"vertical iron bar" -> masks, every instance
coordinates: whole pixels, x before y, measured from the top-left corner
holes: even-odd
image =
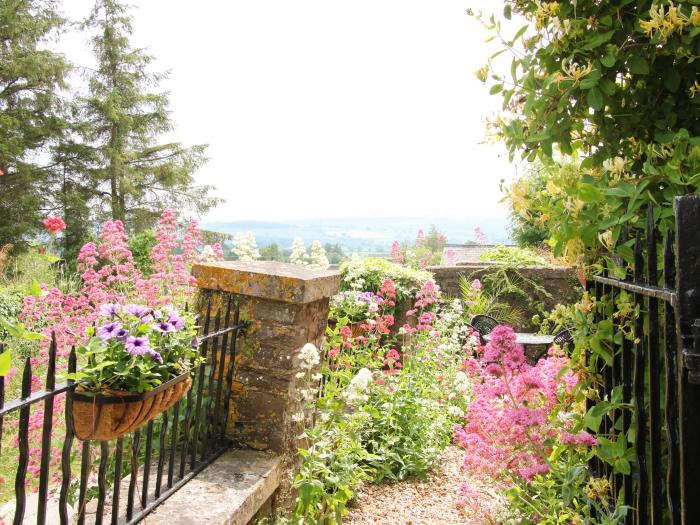
[[[637,477],[637,499],[636,503],[637,517],[637,522],[644,525],[648,524],[648,478],[646,454],[647,424],[645,406],[645,384],[646,350],[644,340],[644,320],[641,314],[644,308],[644,296],[635,292],[634,297],[635,302],[641,313],[635,320],[634,332],[636,343],[634,381],[636,426],[635,442],[638,468]],[[641,285],[643,280],[643,260],[641,232],[637,229],[635,241],[635,250],[634,279],[635,284]]]
[[[666,302],[664,306],[665,374],[665,395],[666,399],[665,410],[665,417],[668,446],[667,473],[666,479],[667,487],[667,502],[672,525],[681,525],[680,502],[680,447],[678,427],[679,408],[678,403],[678,366],[675,321],[675,311],[672,305]],[[667,232],[664,249],[664,285],[670,289],[675,287],[675,258],[673,248],[673,238],[671,232]]]
[[[223,390],[224,378],[226,359],[226,353],[228,342],[228,331],[224,334],[221,346],[219,362],[219,369],[217,377],[217,384],[215,404],[213,412],[214,424],[212,431],[217,441],[223,440],[225,432],[222,415],[220,410],[221,398]],[[231,310],[233,298],[232,294],[228,294],[228,298],[224,320],[224,328],[228,329],[229,327]]]
[[[239,332],[240,312],[240,305],[236,303],[234,314],[234,324],[236,327],[232,334],[229,359],[226,382],[225,404],[223,426],[224,434],[227,430],[230,408],[233,386],[234,371],[235,367],[236,351],[237,337]]]
[[[27,404],[20,408],[18,436],[18,448],[19,452],[18,465],[15,480],[15,492],[16,500],[14,521],[14,525],[21,525],[24,520],[26,502],[25,489],[25,482],[29,455],[28,432],[30,412],[31,405]],[[32,376],[31,361],[28,356],[25,361],[25,366],[22,380],[21,395],[22,399],[28,398],[31,393],[31,382]]]
[[[171,439],[169,460],[168,464],[167,487],[172,489],[174,476],[175,460],[176,460],[175,455],[177,446],[179,423],[179,411],[180,401],[178,401],[174,404],[173,411],[173,422],[171,430]]]
[[[166,455],[166,441],[168,426],[168,410],[162,413],[162,425],[159,434],[159,452],[157,468],[156,485],[154,494],[155,498],[159,498],[161,493],[162,478]]]
[[[5,377],[0,375],[0,409],[4,407],[5,393]],[[4,417],[0,415],[0,455],[2,449],[3,427],[3,423]],[[0,354],[2,354],[5,350],[1,342],[0,345]]]
[[[210,355],[208,384],[207,389],[207,399],[204,414],[204,424],[202,440],[202,446],[200,454],[200,461],[205,461],[206,455],[209,450],[209,439],[213,431],[215,414],[214,415],[212,409],[215,393],[215,386],[214,377],[217,367],[217,354],[219,346],[219,337],[215,337],[212,343]],[[218,309],[215,318],[215,333],[219,332],[221,325],[221,313]]]
[[[123,457],[123,447],[124,441],[123,437],[117,438],[115,454],[115,470],[112,502],[111,525],[117,525],[119,520],[120,488],[121,490],[121,477]]]
[[[142,493],[142,507],[146,507],[148,500],[148,493],[151,463],[153,438],[153,421],[149,421],[146,427],[146,439],[145,456],[143,470]]]
[[[44,413],[42,430],[41,453],[40,474],[38,496],[37,521],[37,525],[44,525],[46,522],[46,507],[47,503],[50,462],[51,442],[53,423],[53,411],[55,395],[51,395],[44,400]],[[47,366],[47,375],[45,385],[46,391],[53,391],[55,387],[55,377],[57,342],[53,332],[49,350],[49,360]]]
[[[138,454],[140,442],[141,431],[139,429],[133,433],[131,443],[131,454],[130,458],[131,466],[131,471],[128,492],[126,515],[127,520],[131,520],[133,517],[134,503],[136,495],[136,486],[138,471]]]
[[[194,469],[196,465],[196,459],[198,447],[203,392],[207,354],[209,340],[208,336],[211,317],[211,294],[207,301],[207,307],[204,334],[205,337],[202,346],[202,357],[206,360],[199,368],[198,372],[197,391],[195,403],[194,424],[191,447],[190,468]]]
[[[191,415],[192,411],[193,399],[192,387],[187,392],[186,398],[185,413],[183,427],[183,443],[179,466],[179,477],[184,478],[187,461],[189,443]]]
[[[615,338],[624,336],[613,314],[610,318],[613,325],[613,334],[612,351],[613,355],[612,364],[612,389],[618,388],[622,384],[621,375],[621,359],[622,355],[621,346],[615,343]],[[616,441],[623,434],[621,428],[619,432],[616,429],[621,421],[621,410],[615,409],[611,413],[612,421],[611,428]],[[623,475],[617,472],[612,478],[613,494],[617,495],[623,484]],[[616,301],[618,300],[619,290],[615,287],[610,287],[610,300],[613,307],[613,311],[617,311]]]
[[[684,196],[675,198],[677,262],[676,285],[677,308],[676,325],[678,348],[683,357],[679,388],[680,438],[680,465],[682,520],[683,525],[692,525],[700,523],[700,499],[697,495],[697,489],[700,485],[700,419],[697,414],[700,407],[700,348],[695,348],[692,336],[692,326],[700,316],[700,236],[697,231],[700,220],[700,196]]]
[[[81,469],[79,490],[78,513],[77,525],[85,525],[85,509],[87,502],[87,482],[90,469],[90,441],[82,441],[82,450]]]
[[[658,299],[648,296],[648,339],[649,403],[650,457],[651,506],[651,525],[662,525],[663,503],[662,482],[661,435],[662,427],[660,406],[661,402],[660,377],[661,371],[659,345],[659,316]],[[652,205],[648,206],[647,239],[647,283],[653,287],[658,285],[657,250],[657,240]]]
[[[72,415],[72,400],[71,393],[68,391],[65,401],[65,409],[66,431],[62,450],[61,461],[62,479],[59,500],[59,516],[61,525],[69,525],[68,510],[68,492],[70,487],[71,477],[71,454],[73,441],[74,437]],[[75,347],[72,347],[69,357],[68,366],[68,373],[75,373],[77,360]],[[67,381],[72,384],[73,380]]]
[[[102,525],[103,521],[104,509],[107,490],[107,483],[106,479],[108,456],[109,458],[109,447],[107,441],[100,441],[100,463],[98,471],[98,496],[95,521],[95,525]],[[115,483],[118,484],[118,482],[115,478]]]
[[[604,361],[600,356],[596,356],[595,359],[596,368],[595,369],[598,395],[600,400],[605,399],[604,384],[601,384],[602,374],[604,365]],[[595,309],[594,318],[596,323],[601,320],[602,314],[600,310],[601,306],[602,292],[602,285],[596,281],[595,284]],[[603,476],[603,463],[601,459],[596,456],[594,457],[595,465],[595,471],[597,476]],[[607,425],[606,420],[602,420],[603,432],[606,433],[607,429],[606,430]]]

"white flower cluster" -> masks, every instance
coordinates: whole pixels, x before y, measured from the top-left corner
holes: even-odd
[[[346,275],[344,276],[344,280],[349,283],[351,289],[360,291],[364,290],[365,280],[362,276],[364,272],[363,262],[357,253],[353,253],[346,267]]]
[[[300,360],[300,367],[303,369],[310,370],[320,363],[320,355],[318,350],[316,346],[311,343],[306,343],[302,348],[298,356]]]
[[[314,269],[320,269],[325,270],[331,265],[327,257],[326,252],[320,241],[316,240],[311,244],[310,255],[310,262],[308,265],[309,268]]]
[[[458,371],[455,375],[454,382],[454,386],[457,391],[463,394],[467,392],[469,388],[469,380],[466,374],[462,371]]]
[[[349,403],[355,403],[359,401],[366,402],[369,398],[364,392],[368,389],[372,379],[372,374],[370,370],[366,368],[361,368],[350,382],[345,393],[345,397]]]
[[[260,258],[260,254],[257,248],[256,240],[252,232],[248,232],[244,234],[239,232],[234,235],[234,246],[233,251],[239,260],[244,261],[248,261],[255,260]]]
[[[292,244],[292,250],[289,259],[290,263],[303,266],[307,264],[308,260],[308,256],[302,237],[294,237]]]
[[[310,256],[307,252],[303,239],[300,237],[294,237],[292,244],[292,248],[289,260],[292,264],[303,266],[313,269],[327,269],[330,265],[326,252],[319,240],[313,241],[310,250]]]
[[[197,256],[197,260],[200,262],[214,262],[216,259],[216,255],[214,250],[211,245],[205,245],[202,250]]]

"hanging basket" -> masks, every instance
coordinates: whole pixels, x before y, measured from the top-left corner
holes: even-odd
[[[139,394],[115,391],[108,393],[94,393],[83,390],[79,385],[71,394],[73,429],[77,438],[81,440],[111,440],[137,430],[163,412],[167,410],[183,397],[193,384],[189,372],[175,377],[150,391]]]

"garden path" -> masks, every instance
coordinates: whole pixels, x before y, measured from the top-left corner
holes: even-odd
[[[471,518],[463,513],[456,505],[460,483],[468,480],[468,475],[461,471],[460,467],[463,459],[463,450],[453,446],[447,448],[440,459],[438,466],[429,473],[426,481],[410,480],[396,483],[368,484],[363,487],[358,495],[357,503],[351,508],[342,523],[356,525],[470,525],[484,525],[484,522]]]

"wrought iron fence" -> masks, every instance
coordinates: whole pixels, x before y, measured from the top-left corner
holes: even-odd
[[[3,441],[3,422],[16,417],[18,459],[15,472],[14,491],[15,500],[13,523],[17,525],[30,521],[26,487],[30,448],[29,422],[32,408],[43,406],[43,422],[39,449],[40,453],[36,505],[36,524],[43,525],[48,522],[83,525],[87,523],[135,524],[229,448],[226,432],[233,386],[237,339],[246,323],[240,320],[239,307],[230,293],[213,299],[211,292],[202,292],[204,318],[201,330],[200,349],[207,362],[193,372],[193,384],[185,397],[140,430],[111,442],[76,441],[71,420],[71,392],[76,384],[69,380],[56,384],[57,368],[56,364],[57,348],[55,337],[51,340],[44,388],[32,392],[32,360],[27,356],[23,372],[20,398],[5,400],[5,378],[0,376],[0,445]],[[51,453],[57,442],[52,436],[55,428],[54,401],[65,393],[65,435],[61,437],[60,471],[55,478],[61,481],[52,485],[50,481]],[[67,372],[75,372],[77,365],[76,350],[72,348],[68,360]],[[99,457],[94,461],[93,447],[99,447]],[[217,303],[216,313],[212,314],[212,303]]]
[[[614,306],[607,311],[597,310],[597,320],[607,319],[612,322],[613,348],[610,360],[596,360],[601,380],[600,399],[610,399],[617,390],[623,403],[613,414],[602,421],[601,434],[610,436],[615,440],[628,435],[634,443],[636,467],[627,475],[614,472],[608,463],[595,460],[591,464],[595,472],[610,479],[616,499],[632,508],[624,523],[639,525],[692,525],[700,523],[700,499],[694,493],[700,485],[700,196],[677,197],[675,204],[676,235],[659,235],[654,226],[654,208],[649,207],[646,228],[636,230],[631,240],[633,252],[632,273],[617,279],[606,270],[591,283],[598,305],[604,299]],[[634,307],[639,313],[630,327],[621,325],[626,313],[621,311],[619,299],[623,293],[630,294]]]

